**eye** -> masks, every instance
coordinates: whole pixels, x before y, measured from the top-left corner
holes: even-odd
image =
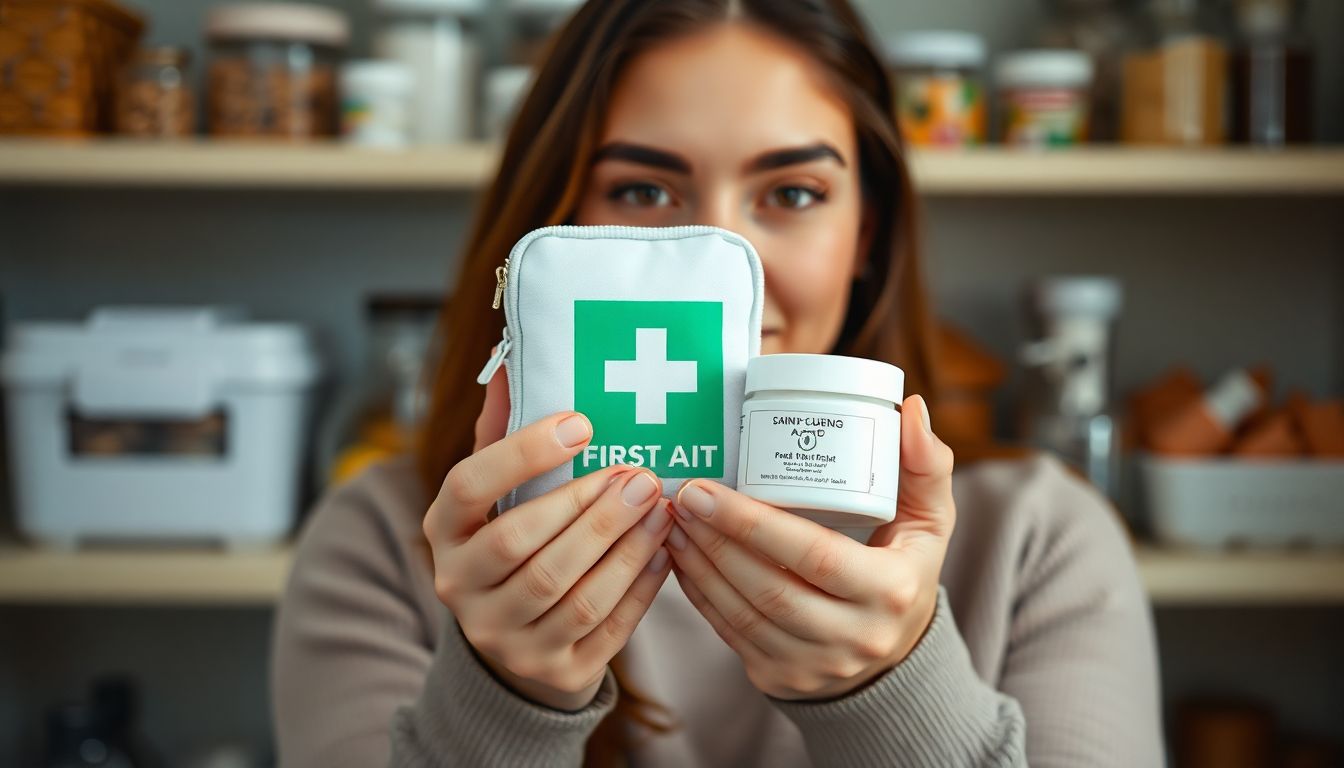
[[[826,196],[823,191],[803,186],[792,185],[777,187],[769,192],[768,201],[771,206],[781,208],[793,210],[803,210],[825,201]]]
[[[672,201],[670,193],[662,187],[652,183],[631,183],[617,186],[610,191],[607,196],[609,200],[637,207],[664,207],[670,205]]]

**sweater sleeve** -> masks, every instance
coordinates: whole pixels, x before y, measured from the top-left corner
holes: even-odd
[[[1017,702],[983,682],[976,673],[952,615],[945,590],[940,588],[933,621],[915,648],[899,665],[859,690],[840,698],[823,701],[770,700],[799,727],[813,763],[821,768],[892,765],[938,768],[945,766],[1025,766],[1024,715]]]
[[[588,737],[615,704],[618,689],[610,669],[595,700],[581,711],[563,712],[532,703],[507,688],[477,659],[446,608],[436,642],[413,595],[410,568],[427,568],[427,562],[408,560],[385,516],[378,514],[376,494],[362,493],[358,481],[329,495],[315,511],[298,543],[295,560],[276,619],[271,654],[271,691],[279,763],[287,768],[462,765],[485,766],[579,766]]]

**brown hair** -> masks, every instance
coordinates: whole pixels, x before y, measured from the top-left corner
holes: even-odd
[[[860,153],[861,180],[872,233],[871,250],[862,276],[855,280],[843,328],[831,352],[891,362],[905,369],[907,390],[936,401],[933,359],[934,330],[917,252],[916,203],[894,115],[890,83],[858,16],[846,0],[589,0],[557,35],[507,138],[496,178],[486,192],[465,248],[454,299],[442,314],[438,327],[440,356],[432,380],[432,397],[419,448],[419,470],[426,492],[433,497],[450,468],[473,451],[474,417],[483,404],[484,390],[473,378],[502,334],[503,316],[488,304],[496,285],[495,271],[521,236],[536,228],[569,222],[575,213],[615,85],[627,61],[658,43],[713,23],[739,19],[760,26],[808,51],[829,77],[853,114]],[[657,731],[668,730],[669,713],[630,687],[620,654],[611,662],[621,688],[618,706],[588,742],[587,765],[613,765],[629,750],[623,725],[633,721]]]

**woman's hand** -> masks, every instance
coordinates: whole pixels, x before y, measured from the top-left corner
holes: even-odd
[[[507,384],[502,371],[489,383],[485,405],[477,421],[476,451],[451,469],[424,520],[423,529],[433,551],[436,596],[452,611],[464,635],[483,662],[521,696],[557,709],[579,710],[595,697],[610,659],[622,649],[668,575],[668,558],[661,547],[673,524],[658,478],[648,471],[618,465],[577,479],[486,521],[495,501],[523,482],[571,460],[591,437],[591,425],[584,416],[570,412],[555,414],[504,437],[508,407]]]
[[[956,516],[951,490],[952,450],[931,433],[923,397],[911,396],[903,406],[899,495],[895,519],[875,531],[867,546],[823,526],[748,497],[721,484],[700,481],[683,485],[676,501],[678,527],[669,537],[678,580],[685,594],[744,663],[749,678],[758,689],[779,699],[823,699],[848,694],[891,669],[912,651],[931,622],[937,600],[940,571]]]

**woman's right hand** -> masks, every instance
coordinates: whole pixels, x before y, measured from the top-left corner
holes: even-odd
[[[579,478],[490,520],[486,518],[497,500],[521,483],[571,460],[591,438],[591,425],[582,414],[559,412],[504,437],[508,405],[506,374],[502,369],[488,385],[485,405],[478,421],[475,453],[457,464],[449,472],[424,519],[423,529],[433,551],[436,596],[452,611],[462,631],[483,662],[520,695],[553,708],[572,711],[585,707],[597,693],[610,660],[623,648],[670,572],[668,552],[662,547],[672,524],[659,479],[648,470],[616,465]]]

